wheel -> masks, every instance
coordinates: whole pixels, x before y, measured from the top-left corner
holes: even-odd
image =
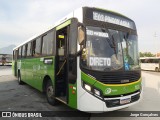
[[[155,70],[157,72],[160,70],[156,67]]]
[[[55,98],[55,94],[51,80],[48,80],[47,84],[46,85],[46,96],[48,103],[54,106],[55,104],[56,106],[57,100]]]
[[[18,73],[18,81],[19,85],[23,85],[24,83],[21,79],[21,75],[19,71]]]

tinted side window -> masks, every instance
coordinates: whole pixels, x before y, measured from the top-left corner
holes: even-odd
[[[145,63],[149,63],[149,59],[145,59],[144,62]]]
[[[150,59],[149,58],[148,63],[153,63],[153,61],[154,60]]]
[[[144,63],[145,60],[143,59],[141,59],[141,63]]]
[[[21,58],[21,46],[18,51],[19,51],[18,54],[18,58]]]
[[[26,49],[24,45],[22,48],[22,58],[26,57],[25,56],[25,49]]]
[[[32,53],[34,57],[35,56],[36,57],[41,55],[41,38],[39,38],[33,41],[32,49]]]
[[[31,43],[28,43],[27,50],[27,56],[31,56]]]
[[[42,50],[42,55],[49,55],[53,54],[53,39],[54,35],[53,32],[48,33],[47,35],[43,36]]]
[[[153,59],[153,63],[159,63],[158,59]]]

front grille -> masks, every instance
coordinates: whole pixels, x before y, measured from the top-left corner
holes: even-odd
[[[140,79],[140,73],[138,72],[121,72],[123,73],[109,74],[105,74],[101,76],[98,80],[100,81],[98,82],[101,82],[105,84],[121,84],[134,82]]]
[[[108,108],[113,107],[115,107],[124,105],[126,104],[120,104],[120,99],[114,99],[112,100],[107,100],[105,101],[106,105]],[[138,101],[140,97],[140,92],[139,94],[132,96],[131,99],[130,103],[132,103]],[[127,104],[129,104],[128,102]]]

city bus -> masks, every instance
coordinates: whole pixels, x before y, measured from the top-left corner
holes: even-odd
[[[93,7],[83,7],[74,11],[59,21],[52,27],[44,32],[31,38],[13,49],[13,67],[14,75],[17,77],[19,84],[25,83],[37,89],[45,94],[49,104],[56,105],[58,100],[70,107],[81,111],[90,112],[99,112],[112,111],[128,107],[139,102],[141,98],[142,89],[141,82],[142,81],[139,60],[137,30],[134,21],[122,14],[99,8]]]
[[[141,57],[140,59],[141,65],[141,69],[144,70],[149,70],[153,71],[160,72],[160,57]]]

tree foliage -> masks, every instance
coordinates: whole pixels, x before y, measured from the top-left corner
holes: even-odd
[[[140,52],[139,55],[140,53],[140,57],[155,57],[157,55],[150,53],[152,52],[143,52],[145,53]]]

